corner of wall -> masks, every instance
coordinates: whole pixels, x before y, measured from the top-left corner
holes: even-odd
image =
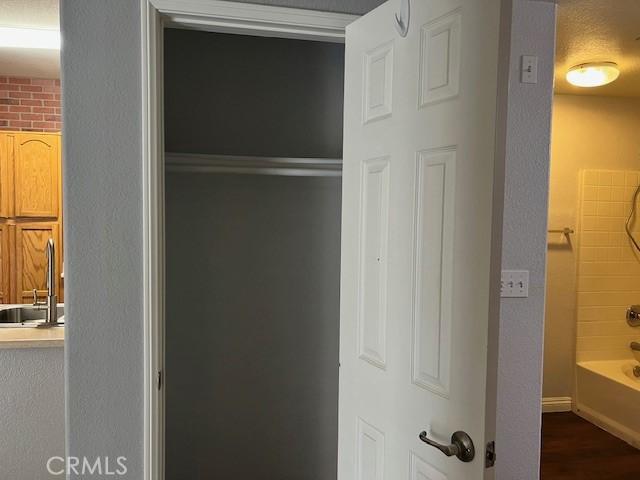
[[[498,455],[495,476],[499,479],[535,480],[539,475],[543,340],[544,326],[546,242],[550,137],[555,39],[555,7],[553,3],[524,0],[512,0],[509,66],[509,87],[506,111],[506,143],[504,173],[504,205],[502,235],[502,268],[530,270],[530,293],[527,299],[501,299],[500,306],[498,358],[496,448]],[[520,84],[521,55],[536,55],[539,59],[539,78],[537,84]],[[508,448],[510,455],[499,455]]]

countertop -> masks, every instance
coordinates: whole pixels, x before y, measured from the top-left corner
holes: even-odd
[[[57,327],[45,328],[26,327],[16,328],[0,328],[0,349],[13,348],[35,348],[64,347],[64,326],[55,326]]]
[[[48,328],[24,327],[15,327],[17,328],[6,327],[0,328],[0,349],[25,348],[39,348],[64,347],[64,326],[56,326]],[[21,305],[14,305],[4,304],[0,306],[0,310]]]

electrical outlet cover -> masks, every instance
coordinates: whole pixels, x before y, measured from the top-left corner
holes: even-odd
[[[501,280],[501,297],[510,298],[524,298],[529,296],[528,289],[529,291],[529,271],[523,270],[503,270]]]

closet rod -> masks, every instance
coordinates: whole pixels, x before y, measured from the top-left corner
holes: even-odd
[[[300,158],[278,157],[219,155],[165,152],[165,167],[168,172],[213,173],[254,174],[269,175],[302,176],[331,176],[336,177],[342,175],[342,159],[316,158]]]

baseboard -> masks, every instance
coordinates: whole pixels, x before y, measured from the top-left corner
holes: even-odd
[[[640,448],[640,435],[636,432],[604,415],[601,414],[583,405],[578,404],[576,411],[577,415],[592,423],[598,427],[623,440],[639,450]]]
[[[572,411],[572,397],[547,397],[542,399],[542,413],[563,412],[567,412]]]

